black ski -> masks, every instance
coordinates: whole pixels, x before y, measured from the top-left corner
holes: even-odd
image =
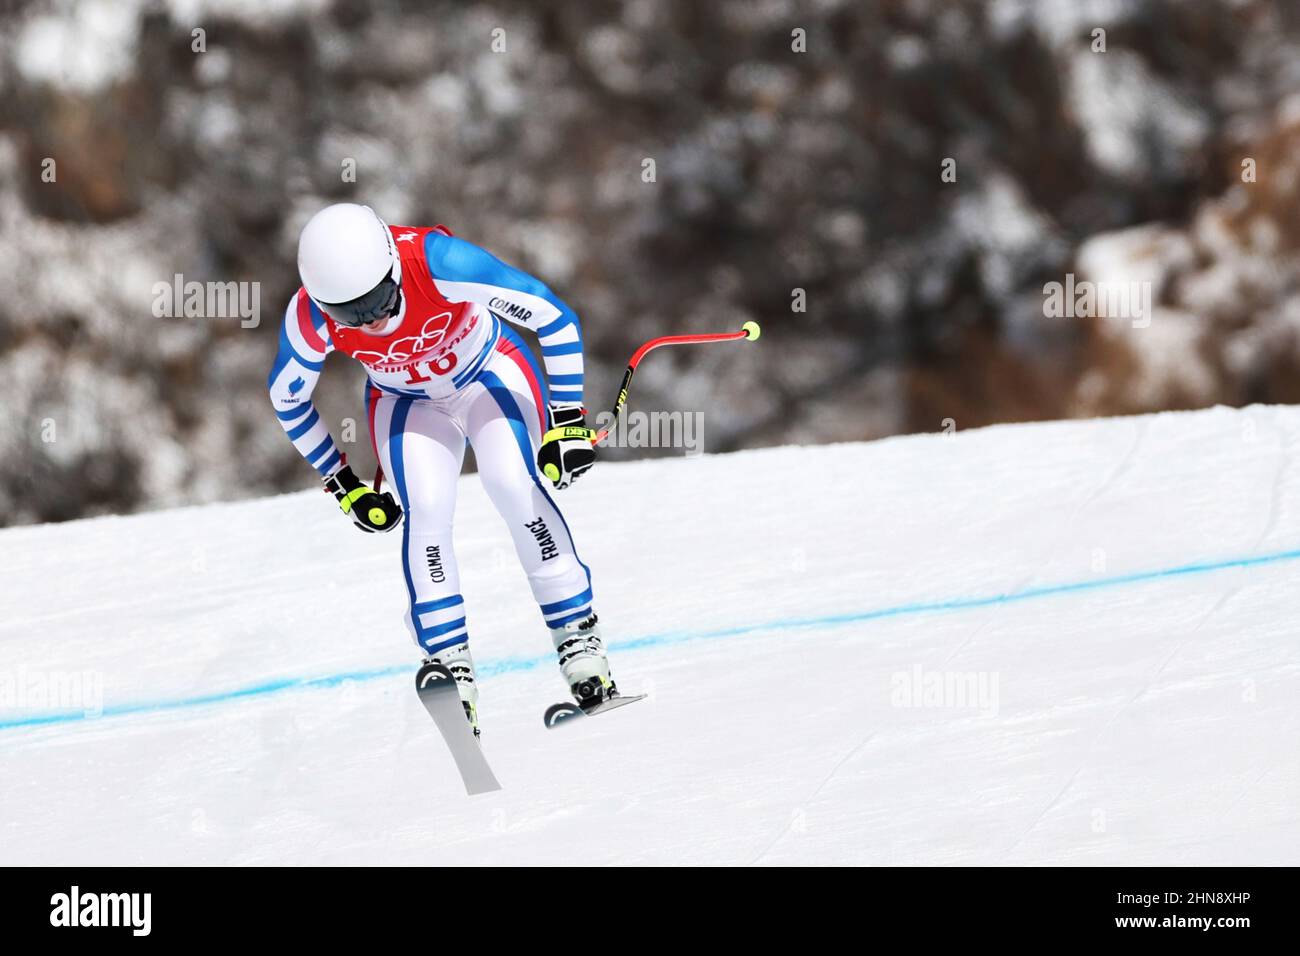
[[[444,738],[463,781],[467,794],[472,795],[500,790],[501,786],[496,779],[468,720],[453,677],[445,666],[435,663],[424,663],[416,674],[417,694]]]
[[[646,694],[634,695],[623,695],[619,694],[583,707],[573,702],[556,703],[550,706],[543,715],[546,728],[552,728],[576,718],[595,716],[645,698]]]

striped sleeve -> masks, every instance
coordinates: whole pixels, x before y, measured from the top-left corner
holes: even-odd
[[[508,265],[474,244],[452,236],[431,232],[425,239],[425,252],[432,277],[440,293],[452,302],[472,301],[482,304],[501,318],[531,330],[538,336],[552,405],[581,405],[583,400],[584,368],[581,325],[575,312],[538,279]]]
[[[276,360],[268,378],[269,395],[279,421],[294,446],[323,477],[327,477],[343,465],[343,459],[311,399],[325,358],[332,349],[324,316],[302,289],[286,308],[281,330]]]

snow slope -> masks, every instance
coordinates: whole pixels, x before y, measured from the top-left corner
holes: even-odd
[[[949,436],[601,466],[561,498],[594,581],[619,683],[652,699],[563,732],[543,729],[540,713],[563,693],[547,640],[502,526],[472,475],[464,479],[456,529],[472,635],[481,671],[484,743],[505,790],[469,799],[410,686],[417,657],[399,621],[404,595],[393,538],[357,534],[320,493],[0,532],[4,612],[0,619],[0,863],[575,863],[614,863],[1167,864],[1300,863],[1300,652],[1293,623],[1300,600],[1300,410],[1256,407],[1103,421],[1001,427]],[[38,696],[55,679],[86,672],[102,686],[103,716],[91,720]]]

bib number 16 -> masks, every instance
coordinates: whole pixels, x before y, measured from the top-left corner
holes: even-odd
[[[419,365],[423,365],[427,371],[433,375],[441,376],[449,374],[457,365],[457,357],[453,351],[440,358],[410,366],[407,370],[408,374],[407,384],[417,384],[431,381],[431,377],[427,375],[420,375]]]

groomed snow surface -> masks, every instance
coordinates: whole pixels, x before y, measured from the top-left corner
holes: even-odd
[[[481,685],[484,746],[505,789],[469,799],[411,685],[418,656],[400,621],[405,596],[395,537],[359,535],[318,490],[250,502],[0,531],[5,611],[0,620],[0,863],[13,864],[636,864],[1293,864],[1300,862],[1300,410],[1256,408],[1025,426],[855,444],[604,465],[560,497],[594,582],[617,680],[651,699],[563,730],[546,731],[540,714],[564,693],[546,634],[502,526],[472,474],[461,485],[456,539]]]

